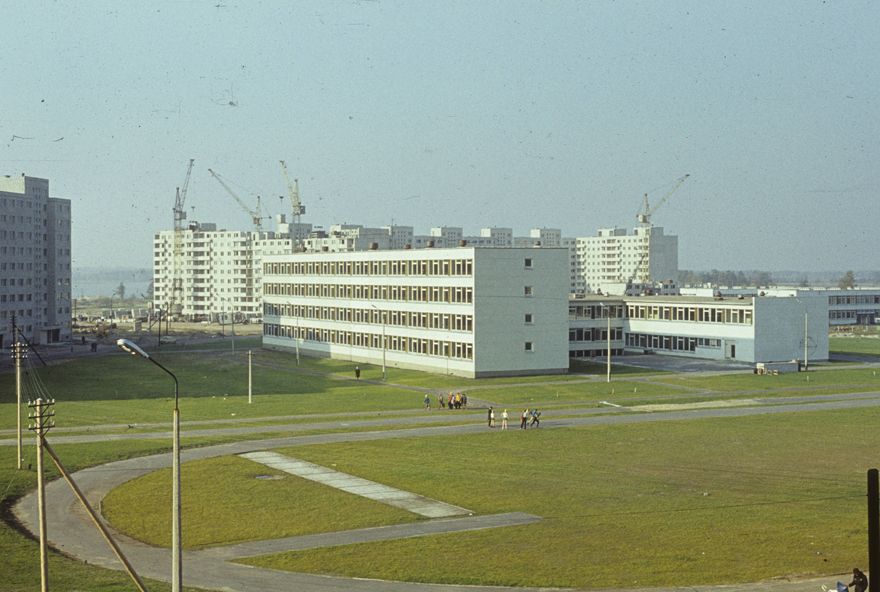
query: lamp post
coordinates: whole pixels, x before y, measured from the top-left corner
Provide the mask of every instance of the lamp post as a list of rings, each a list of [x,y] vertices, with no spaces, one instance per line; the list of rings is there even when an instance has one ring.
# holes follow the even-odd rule
[[[172,465],[173,463],[172,509],[172,592],[182,592],[182,554],[181,531],[180,466],[180,431],[178,401],[179,397],[178,381],[175,375],[149,355],[132,341],[124,339],[119,339],[116,344],[126,352],[136,356],[148,359],[172,377],[174,381],[173,445]]]
[[[387,380],[386,379],[386,329],[387,311],[381,311],[374,305],[370,304],[370,306],[378,311],[382,314],[382,323],[383,327],[382,340],[382,361],[383,381]]]
[[[804,371],[808,371],[808,343],[809,339],[808,326],[808,310],[807,303],[795,297],[795,300],[802,304],[804,304],[805,308],[804,317],[805,318],[804,325],[805,329],[804,336]]]
[[[607,328],[606,332],[607,342],[607,382],[611,382],[611,310],[609,305],[602,305],[607,318]]]

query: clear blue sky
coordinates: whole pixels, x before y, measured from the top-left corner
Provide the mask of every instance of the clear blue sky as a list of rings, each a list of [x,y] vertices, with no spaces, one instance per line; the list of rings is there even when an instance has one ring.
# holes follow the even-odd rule
[[[286,160],[312,224],[412,225],[422,235],[435,226],[461,226],[467,235],[489,226],[512,227],[518,236],[538,227],[561,228],[565,236],[592,236],[598,228],[633,227],[645,192],[658,201],[677,177],[692,175],[654,215],[654,223],[679,236],[681,269],[879,269],[877,244],[880,144],[880,42],[880,2],[844,0],[579,2],[495,1],[175,1],[61,2],[0,0],[0,174],[48,177],[52,194],[74,201],[74,266],[151,266],[152,234],[171,229],[174,197],[191,157],[196,160],[186,204],[190,217],[232,229],[249,229],[249,217],[206,171],[212,167],[250,204],[261,194],[268,214],[290,211],[279,160]]]

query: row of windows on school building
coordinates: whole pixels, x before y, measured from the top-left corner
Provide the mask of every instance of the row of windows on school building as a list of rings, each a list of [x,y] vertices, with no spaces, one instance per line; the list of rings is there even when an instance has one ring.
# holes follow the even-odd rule
[[[722,307],[645,305],[639,304],[630,304],[625,307],[627,318],[654,320],[688,321],[697,322],[715,323],[752,324],[753,315],[751,309]],[[569,316],[570,320],[583,319],[623,318],[624,305],[569,305]]]
[[[880,304],[880,294],[865,294],[861,295],[851,295],[829,296],[829,306],[844,305],[855,305],[876,304]]]
[[[710,323],[722,323],[751,325],[753,321],[753,313],[751,309],[745,308],[692,306],[673,306],[628,304],[627,309],[627,317],[637,319],[683,321]]]
[[[396,260],[384,261],[366,260],[344,261],[314,261],[263,263],[264,275],[329,275],[364,276],[473,276],[473,261],[469,259],[428,259],[426,260]]]
[[[721,348],[721,339],[646,334],[636,333],[627,333],[626,338],[626,346],[657,350],[680,351],[695,352],[697,347]]]
[[[280,283],[268,282],[263,284],[263,294],[267,296],[289,296],[378,300],[413,302],[473,303],[473,287],[429,286],[364,285],[309,283]]]
[[[297,305],[291,304],[264,303],[264,315],[286,317],[294,319],[310,319],[370,324],[447,330],[473,332],[473,316],[465,314],[429,313],[405,311],[380,311],[376,309]]]
[[[473,359],[473,344],[460,342],[389,335],[384,336],[380,333],[372,333],[292,326],[269,323],[263,323],[263,335],[302,340],[320,343],[336,344],[354,347],[402,352],[461,359]],[[383,336],[385,342],[383,348]]]

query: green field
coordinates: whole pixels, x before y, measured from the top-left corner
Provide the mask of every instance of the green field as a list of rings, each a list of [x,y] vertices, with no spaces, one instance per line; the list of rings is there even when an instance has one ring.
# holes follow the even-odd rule
[[[880,410],[868,408],[734,418],[505,432],[368,441],[285,449],[286,454],[487,514],[522,511],[542,517],[541,524],[313,550],[252,559],[248,563],[281,569],[362,577],[471,585],[609,587],[692,585],[757,581],[793,574],[804,577],[841,573],[866,563],[865,472],[875,465],[877,441],[872,435]],[[424,392],[351,379],[349,363],[302,357],[301,368],[326,374],[296,372],[292,355],[254,350],[254,404],[247,404],[247,354],[165,350],[157,358],[181,379],[181,419],[206,423],[184,427],[183,446],[202,446],[285,433],[186,438],[187,429],[220,427],[247,417],[260,419],[243,425],[303,424],[298,434],[365,430],[357,421],[381,411],[385,417],[443,418],[443,422],[483,421],[484,412],[420,413]],[[234,456],[183,465],[185,546],[195,549],[246,541],[416,521],[417,516],[287,475],[277,480],[256,480],[274,471]],[[873,391],[880,382],[872,369],[830,370],[797,375],[700,377],[635,373],[604,383],[604,365],[597,365],[595,378],[574,375],[523,380],[464,381],[389,368],[389,383],[468,392],[470,398],[510,407],[515,419],[521,406],[567,409],[575,416],[612,399],[630,405]],[[123,354],[88,358],[28,372],[28,396],[44,393],[55,399],[58,427],[124,425],[101,432],[167,429],[173,404],[170,378],[147,362]],[[115,527],[151,544],[165,545],[169,539],[170,471],[158,471],[113,490],[101,506]],[[39,590],[37,544],[5,524],[0,529],[0,550],[8,559],[0,568],[1,590]],[[170,440],[55,445],[70,471],[132,456],[168,451]],[[80,564],[51,552],[54,590],[135,590],[125,575]],[[15,470],[14,446],[0,448],[0,483],[4,516],[17,498],[35,487],[35,473]],[[12,376],[0,375],[0,429],[15,427]],[[326,420],[317,414],[346,414],[349,428],[308,427]],[[363,379],[381,381],[381,367],[361,365]],[[29,442],[25,464],[34,462],[34,446]],[[149,583],[150,590],[168,590],[167,584]]]
[[[845,337],[847,338],[833,337],[829,337],[829,350],[832,354],[861,356],[880,357],[880,339],[876,335],[873,337],[861,336]]]

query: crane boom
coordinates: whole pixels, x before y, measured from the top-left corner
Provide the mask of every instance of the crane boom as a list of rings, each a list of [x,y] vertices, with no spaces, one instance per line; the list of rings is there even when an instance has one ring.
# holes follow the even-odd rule
[[[305,212],[305,208],[300,204],[298,189],[298,180],[295,178],[292,186],[291,184],[285,161],[280,161],[283,171],[291,204],[292,212],[291,245],[293,253],[301,250],[301,239],[299,235],[300,216]]]
[[[689,176],[688,173],[675,182],[675,184],[653,208],[649,208],[648,194],[645,194],[644,203],[644,211],[636,217],[641,225],[641,237],[640,254],[639,259],[628,282],[630,285],[637,275],[642,283],[650,283],[650,236],[653,225],[650,221],[651,217],[659,208],[681,185]]]
[[[170,306],[172,314],[180,314],[183,309],[183,279],[182,275],[183,259],[183,241],[184,223],[186,219],[185,204],[186,195],[194,162],[194,159],[190,159],[185,179],[182,187],[177,188],[175,202],[173,209],[174,230],[172,284]]]
[[[260,200],[259,196],[257,199],[257,207],[255,211],[250,210],[243,200],[212,170],[208,168],[208,171],[251,217],[256,231],[262,231],[262,218]]]

